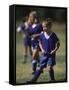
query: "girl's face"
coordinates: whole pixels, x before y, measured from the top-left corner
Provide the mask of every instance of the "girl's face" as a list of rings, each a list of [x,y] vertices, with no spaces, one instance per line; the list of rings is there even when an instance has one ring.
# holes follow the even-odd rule
[[[47,31],[48,29],[48,28],[45,22],[42,23],[43,31]]]
[[[30,15],[29,18],[31,23],[34,23],[35,19],[33,15]]]
[[[52,26],[52,24],[49,24],[45,22],[42,23],[43,28],[44,29],[42,30],[47,32],[48,30],[49,32]]]

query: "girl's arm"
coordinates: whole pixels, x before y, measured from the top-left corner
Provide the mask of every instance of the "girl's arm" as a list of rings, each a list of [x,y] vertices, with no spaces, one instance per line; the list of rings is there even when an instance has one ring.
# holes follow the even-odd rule
[[[41,33],[32,35],[33,38],[35,38],[41,35],[39,34]]]
[[[39,39],[39,46],[43,54],[44,52],[45,54],[45,52]]]
[[[50,54],[54,54],[59,48],[60,47],[60,43],[59,40],[56,44],[56,46],[54,50],[52,50]]]

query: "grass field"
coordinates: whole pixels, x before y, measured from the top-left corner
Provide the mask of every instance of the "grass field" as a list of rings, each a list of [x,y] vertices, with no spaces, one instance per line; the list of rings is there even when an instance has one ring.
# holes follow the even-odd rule
[[[58,51],[57,52],[56,59],[56,63],[57,63],[55,67],[54,66],[55,71],[55,75],[56,81],[65,81],[66,77],[66,36],[65,32],[66,32],[65,28],[66,28],[65,24],[60,24],[54,23],[52,29],[58,36],[60,40],[60,47]],[[23,41],[22,34],[17,33],[16,36],[16,83],[26,83],[26,81],[31,79],[32,78],[32,74],[30,73],[32,73],[31,62],[31,58],[28,52],[28,56],[27,63],[26,64],[22,64],[23,56],[23,47],[24,49],[23,45]],[[42,74],[41,75],[38,80],[37,82],[48,82],[49,81],[48,68],[46,68],[45,70],[44,68],[44,73]]]

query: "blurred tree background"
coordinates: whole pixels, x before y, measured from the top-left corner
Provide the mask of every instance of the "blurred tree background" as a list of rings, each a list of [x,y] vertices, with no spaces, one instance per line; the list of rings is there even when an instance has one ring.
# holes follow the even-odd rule
[[[49,17],[53,19],[54,21],[65,22],[66,22],[66,18],[67,14],[66,8],[62,8],[52,7],[48,7],[34,6],[17,6],[16,9],[16,19],[17,21],[24,20],[24,17],[28,15],[30,15],[28,14],[32,11],[36,11],[38,16],[38,19],[41,20],[45,19]]]

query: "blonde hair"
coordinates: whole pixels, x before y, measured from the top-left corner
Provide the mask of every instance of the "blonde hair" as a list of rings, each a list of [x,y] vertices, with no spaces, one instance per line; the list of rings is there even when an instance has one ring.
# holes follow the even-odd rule
[[[28,21],[31,25],[30,18],[30,16],[34,16],[35,20],[35,24],[36,23],[38,22],[37,17],[37,12],[35,11],[31,11],[33,12],[30,12]]]
[[[51,18],[47,18],[47,19],[42,21],[42,23],[46,24],[47,25],[52,25],[52,19]]]
[[[29,16],[33,16],[32,15],[36,18],[37,16],[37,12],[35,11],[31,11],[33,12],[30,12]]]

